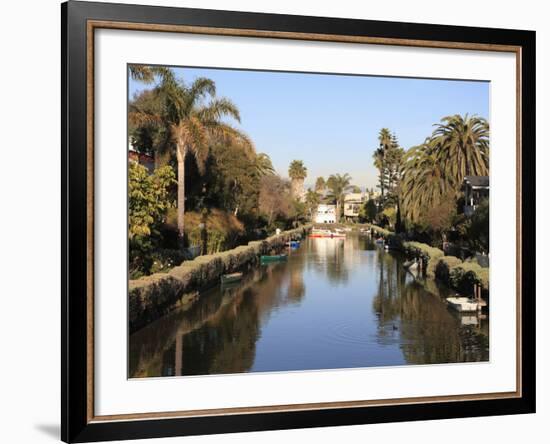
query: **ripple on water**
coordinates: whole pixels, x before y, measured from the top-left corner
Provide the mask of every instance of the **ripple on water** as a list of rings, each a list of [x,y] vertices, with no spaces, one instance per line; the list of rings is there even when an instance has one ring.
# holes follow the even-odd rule
[[[335,345],[361,345],[366,347],[383,344],[386,345],[391,345],[399,343],[399,331],[394,329],[393,324],[383,325],[374,331],[360,325],[356,322],[342,321],[329,324],[320,339],[326,344]]]

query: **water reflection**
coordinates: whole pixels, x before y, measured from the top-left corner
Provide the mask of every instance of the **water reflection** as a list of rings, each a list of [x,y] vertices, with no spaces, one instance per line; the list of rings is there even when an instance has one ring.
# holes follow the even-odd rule
[[[403,258],[398,254],[386,252],[372,243],[368,237],[351,235],[344,239],[307,239],[298,250],[290,252],[289,261],[260,267],[247,275],[243,282],[235,286],[211,289],[196,300],[130,336],[129,375],[135,377],[239,373],[255,371],[279,371],[478,361],[488,360],[488,322],[475,315],[462,317],[448,309],[443,299],[447,292],[433,282],[419,283],[402,268]]]

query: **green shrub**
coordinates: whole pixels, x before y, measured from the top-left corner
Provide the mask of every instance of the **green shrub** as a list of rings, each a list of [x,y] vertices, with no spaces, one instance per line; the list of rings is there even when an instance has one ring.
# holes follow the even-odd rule
[[[450,282],[451,286],[462,293],[472,293],[474,284],[482,285],[481,286],[483,290],[489,290],[489,269],[483,268],[476,263],[467,262],[463,262],[457,265],[456,265],[450,269]]]
[[[454,256],[443,256],[437,260],[435,268],[435,277],[442,281],[442,282],[450,286],[450,272],[452,268],[458,266],[463,262],[460,259]]]
[[[403,245],[407,253],[422,256],[426,260],[434,259],[434,260],[444,256],[444,252],[441,250],[423,243],[412,241],[404,242]]]
[[[413,241],[409,241],[402,244],[407,254],[421,257],[427,265],[426,270],[426,276],[430,278],[434,278],[435,274],[436,266],[439,259],[444,256],[444,252],[441,250],[423,243]]]
[[[392,231],[382,228],[376,225],[368,224],[368,225],[373,232],[381,236],[386,237],[390,236],[390,235],[394,234]]]

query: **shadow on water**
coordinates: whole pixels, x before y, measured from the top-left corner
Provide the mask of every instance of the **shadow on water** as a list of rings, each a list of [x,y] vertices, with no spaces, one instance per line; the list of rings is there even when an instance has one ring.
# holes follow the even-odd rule
[[[488,360],[488,321],[479,319],[477,315],[462,317],[448,309],[443,299],[449,291],[432,282],[418,283],[402,266],[404,259],[400,254],[386,252],[373,244],[370,238],[349,234],[346,239],[306,239],[299,249],[290,251],[288,261],[259,267],[246,275],[241,283],[227,287],[220,286],[202,294],[198,300],[171,313],[130,336],[129,347],[129,377],[142,377],[239,373],[243,372],[323,369],[412,364],[429,364]]]

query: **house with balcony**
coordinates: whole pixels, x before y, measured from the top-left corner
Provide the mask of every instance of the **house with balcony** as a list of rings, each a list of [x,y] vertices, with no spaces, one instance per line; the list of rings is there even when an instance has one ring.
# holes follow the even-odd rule
[[[366,197],[364,193],[349,193],[344,196],[344,216],[346,220],[351,221],[358,218],[360,213],[361,208],[366,201]]]
[[[489,198],[489,176],[466,176],[463,181],[462,188],[464,195],[464,214],[469,217],[472,216],[480,202],[484,199]]]

